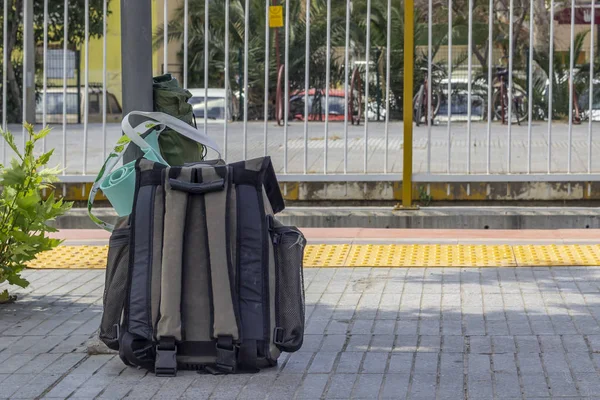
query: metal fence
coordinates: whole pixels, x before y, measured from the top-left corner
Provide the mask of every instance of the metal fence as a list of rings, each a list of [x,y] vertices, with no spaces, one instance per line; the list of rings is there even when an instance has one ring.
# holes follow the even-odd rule
[[[195,111],[199,127],[222,142],[224,156],[230,160],[271,154],[282,181],[402,181],[403,161],[412,156],[413,182],[485,182],[542,181],[587,182],[600,180],[599,142],[594,139],[594,121],[600,120],[600,92],[597,86],[596,3],[525,0],[420,0],[404,15],[404,2],[397,0],[349,0],[340,4],[324,0],[232,0],[164,0],[155,3],[163,18],[155,28],[155,73],[180,71],[183,87],[200,89],[194,96],[211,100],[212,89],[224,89],[215,104],[232,111],[221,121],[210,116],[209,101],[199,101]],[[107,90],[107,58],[120,56],[118,49],[107,47],[107,22],[118,2],[105,0],[22,1],[23,10],[14,10],[15,0],[5,0],[3,25],[2,124],[7,130],[13,104],[21,104],[24,117],[34,106],[40,123],[58,125],[43,145],[55,147],[64,171],[63,181],[90,182],[106,156],[108,146],[119,137],[120,100]],[[23,93],[32,63],[35,74],[37,106],[14,97],[10,79],[21,79]],[[413,82],[411,114],[414,120],[411,143],[405,143],[403,109],[405,81]],[[39,34],[12,27],[17,22],[10,14],[26,20],[35,11],[34,22],[43,22],[43,34],[33,41],[36,51],[32,53],[25,36]],[[404,68],[405,26],[414,21],[414,74]],[[101,42],[101,65],[90,66],[90,41]],[[90,70],[99,70],[102,83],[90,84]],[[48,5],[61,3],[62,19]],[[83,60],[83,80],[79,82],[79,53]],[[68,29],[78,29],[77,24],[84,25],[76,38]],[[11,155],[3,143],[3,162]],[[283,17],[279,20],[276,5],[283,6]],[[28,54],[42,55],[35,61],[26,59]],[[11,40],[20,40],[7,55]],[[69,96],[83,96],[70,104]],[[75,6],[84,11],[69,15]]]
[[[71,124],[75,123],[82,124],[82,87],[80,61],[80,52],[77,50],[67,50],[66,59],[67,78],[66,93],[65,97],[63,85],[65,61],[64,49],[58,48],[52,49],[46,49],[46,55],[44,63],[48,64],[45,70],[45,84],[38,93],[35,109],[35,122],[43,125],[50,124],[58,124],[62,123],[63,113],[63,107],[66,106],[67,122]],[[96,87],[101,86],[96,83]]]

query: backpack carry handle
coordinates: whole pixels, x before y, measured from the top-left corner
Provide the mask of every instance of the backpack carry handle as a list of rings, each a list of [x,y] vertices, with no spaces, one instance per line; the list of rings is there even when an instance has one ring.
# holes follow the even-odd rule
[[[182,135],[213,150],[221,157],[221,152],[219,147],[214,140],[207,135],[177,118],[161,112],[154,112],[132,111],[124,117],[121,124],[123,132],[135,144],[142,149],[149,147],[140,135],[151,129],[157,129],[161,131],[167,126]],[[138,116],[145,117],[147,122],[139,124],[135,128],[130,124],[130,116]]]
[[[225,184],[224,179],[221,179],[209,182],[201,183],[193,183],[180,181],[176,179],[169,179],[169,184],[173,190],[185,192],[192,194],[203,194],[211,192],[220,191],[224,190]]]

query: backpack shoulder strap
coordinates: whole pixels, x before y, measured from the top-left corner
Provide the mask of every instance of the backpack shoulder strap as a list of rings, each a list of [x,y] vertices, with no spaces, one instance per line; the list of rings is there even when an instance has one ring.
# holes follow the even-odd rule
[[[230,182],[228,175],[228,170],[226,166],[198,168],[198,179],[204,185],[210,185],[216,182],[222,183],[222,190],[205,193],[204,197],[206,210],[206,221],[209,255],[209,266],[212,291],[213,321],[213,337],[217,339],[217,367],[227,372],[234,372],[237,365],[237,359],[234,348],[234,344],[240,341],[239,318],[233,285],[235,280],[233,265],[231,258],[228,217],[229,213],[228,206],[228,194]]]
[[[171,167],[166,170],[166,181],[164,185],[165,199],[165,206],[162,260],[160,303],[160,318],[157,325],[157,339],[172,337],[177,341],[182,341],[181,312],[181,297],[182,289],[181,285],[185,224],[187,211],[188,193],[176,189],[169,183],[173,178],[183,183],[190,183],[192,170],[188,168]]]
[[[154,244],[162,247],[162,263],[160,275],[160,293],[159,318],[156,329],[156,338],[158,342],[156,347],[155,372],[157,376],[175,376],[177,369],[176,355],[177,351],[176,343],[183,341],[181,309],[184,242],[185,227],[187,215],[188,193],[179,190],[170,183],[174,180],[189,185],[192,177],[192,172],[191,168],[169,167],[166,172],[166,177],[164,185],[164,204],[163,237],[162,243]]]

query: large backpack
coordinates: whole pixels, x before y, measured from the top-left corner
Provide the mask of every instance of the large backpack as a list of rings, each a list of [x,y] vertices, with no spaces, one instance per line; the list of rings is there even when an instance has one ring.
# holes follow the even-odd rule
[[[302,265],[305,239],[298,229],[281,225],[273,216],[285,207],[269,156],[227,165],[221,160],[171,167],[143,158],[136,162],[134,203],[131,215],[120,219],[110,239],[100,337],[110,348],[118,350],[123,363],[148,369],[161,376],[174,376],[178,369],[202,370],[211,373],[255,372],[262,368],[275,365],[281,351],[292,352],[301,348],[304,329],[304,295]]]

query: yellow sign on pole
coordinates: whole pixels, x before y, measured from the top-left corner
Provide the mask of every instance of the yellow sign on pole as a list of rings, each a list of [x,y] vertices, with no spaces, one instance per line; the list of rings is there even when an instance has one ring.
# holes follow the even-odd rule
[[[269,9],[269,27],[272,28],[277,28],[282,27],[284,26],[283,13],[283,6],[279,5],[277,6],[270,6]]]

